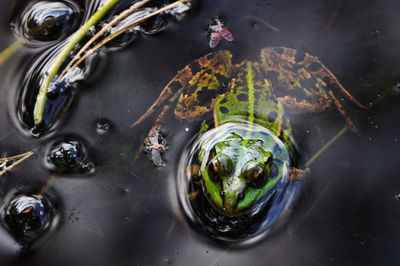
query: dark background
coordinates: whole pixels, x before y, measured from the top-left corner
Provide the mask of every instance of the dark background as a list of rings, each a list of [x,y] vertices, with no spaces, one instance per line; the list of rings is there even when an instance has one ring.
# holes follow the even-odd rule
[[[0,154],[13,154],[33,149],[36,155],[0,179],[2,197],[15,186],[39,186],[46,183],[52,174],[43,167],[43,151],[51,138],[68,134],[74,134],[85,140],[97,168],[94,176],[64,175],[56,179],[51,192],[57,195],[60,219],[58,226],[30,254],[20,254],[18,244],[0,227],[0,265],[163,265],[169,263],[176,265],[396,265],[400,262],[400,201],[394,197],[400,190],[400,98],[394,88],[400,80],[400,2],[396,0],[337,0],[273,1],[203,0],[180,22],[171,24],[161,33],[150,36],[141,35],[128,47],[103,57],[103,66],[100,74],[78,94],[66,119],[52,135],[37,139],[28,136],[18,129],[11,114],[15,108],[12,97],[19,88],[22,75],[34,56],[42,51],[38,48],[24,48],[0,68]],[[271,46],[283,46],[305,51],[316,56],[332,71],[351,94],[365,104],[375,102],[379,95],[385,95],[382,101],[367,111],[361,111],[346,102],[350,115],[360,129],[361,136],[357,137],[347,132],[312,165],[312,174],[303,193],[287,224],[254,245],[238,248],[234,245],[217,243],[187,225],[178,206],[173,176],[177,164],[169,154],[182,147],[171,146],[167,156],[169,168],[155,168],[145,155],[135,164],[133,158],[141,141],[152,123],[148,121],[135,129],[128,128],[152,103],[176,72],[195,59],[211,51],[208,46],[207,29],[210,17],[221,16],[236,39],[231,44],[223,40],[216,49],[229,49],[233,53],[235,63],[245,59],[258,60],[260,48]],[[338,113],[333,110],[305,120],[299,127],[303,159],[307,159],[343,127],[344,122]],[[0,2],[1,11],[0,46],[3,50],[15,40],[7,18],[13,2],[20,8],[29,1],[7,1]],[[113,125],[109,133],[100,136],[95,129],[95,120],[106,117]],[[278,33],[266,26],[265,21],[278,28]]]

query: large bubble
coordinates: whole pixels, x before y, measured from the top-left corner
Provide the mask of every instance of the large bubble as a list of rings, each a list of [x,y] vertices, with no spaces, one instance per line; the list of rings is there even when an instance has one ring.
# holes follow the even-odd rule
[[[20,37],[24,38],[27,44],[35,46],[41,45],[45,42],[51,42],[59,40],[67,36],[79,27],[81,14],[79,7],[74,3],[70,1],[34,1],[24,9],[18,20],[13,25],[14,32]]]

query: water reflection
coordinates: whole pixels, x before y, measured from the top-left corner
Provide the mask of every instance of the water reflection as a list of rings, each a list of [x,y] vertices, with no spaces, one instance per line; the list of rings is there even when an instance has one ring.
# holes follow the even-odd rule
[[[27,249],[32,245],[38,242],[38,239],[43,237],[43,236],[51,227],[55,227],[58,221],[57,210],[54,204],[50,199],[46,193],[35,193],[24,188],[24,190],[18,191],[10,191],[4,199],[1,214],[2,222],[8,231],[21,245],[23,249]]]
[[[225,123],[225,124],[194,137],[181,156],[176,184],[180,203],[186,215],[198,230],[202,231],[214,238],[225,241],[243,241],[243,243],[251,243],[263,237],[271,228],[278,219],[285,217],[297,197],[301,182],[289,180],[289,172],[293,164],[285,145],[270,131],[256,124],[234,123]],[[246,177],[248,163],[255,165],[250,169],[263,169],[264,173],[257,171],[255,175],[259,178],[261,174],[269,180],[255,184],[250,177]],[[220,175],[214,183],[212,179],[209,166],[214,160],[218,160],[218,169],[212,170],[221,173],[222,167],[227,174]],[[232,160],[231,164],[223,163]],[[285,223],[280,219],[280,225]],[[226,157],[224,161],[222,157]]]
[[[62,172],[74,172],[95,173],[95,168],[93,162],[89,158],[88,152],[86,147],[83,141],[76,137],[72,136],[67,136],[63,137],[60,137],[50,142],[47,146],[45,154],[45,166],[53,171]]]
[[[70,33],[77,29],[77,27],[80,23],[81,12],[77,4],[72,1],[32,1],[25,9],[12,26],[13,30],[18,37],[25,39],[27,45],[36,47],[41,46],[49,42],[57,41],[65,37]]]

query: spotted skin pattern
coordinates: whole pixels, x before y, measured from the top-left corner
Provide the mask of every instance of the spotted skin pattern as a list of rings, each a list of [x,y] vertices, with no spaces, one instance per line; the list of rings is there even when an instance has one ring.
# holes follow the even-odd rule
[[[175,117],[181,120],[200,121],[212,116],[214,128],[238,117],[244,118],[246,122],[256,124],[268,129],[280,139],[289,153],[293,153],[292,129],[288,113],[318,113],[335,106],[353,133],[359,133],[335,95],[339,93],[360,108],[367,108],[349,94],[332,73],[314,56],[290,48],[276,47],[262,48],[260,62],[252,62],[245,60],[237,64],[232,65],[232,54],[228,51],[220,51],[203,56],[185,67],[166,86],[156,101],[132,126],[139,124],[164,104],[154,126],[158,126],[169,108],[174,107]],[[272,183],[265,181],[248,181],[254,178],[264,178],[269,181],[271,173],[270,164],[276,154],[266,155],[274,144],[265,142],[261,148],[252,143],[258,143],[258,138],[252,139],[251,133],[244,133],[243,140],[235,142],[238,147],[234,147],[234,153],[226,152],[233,141],[223,140],[214,146],[223,145],[211,156],[204,156],[202,167],[196,166],[193,175],[203,176],[202,186],[204,194],[211,204],[222,214],[229,216],[235,216],[251,206],[270,189]],[[289,179],[293,180],[303,177],[308,171],[291,168]],[[227,161],[239,166],[234,172],[219,172]],[[244,155],[256,151],[259,155],[252,159]],[[254,167],[247,171],[241,167],[250,163]],[[257,161],[258,156],[266,160]]]

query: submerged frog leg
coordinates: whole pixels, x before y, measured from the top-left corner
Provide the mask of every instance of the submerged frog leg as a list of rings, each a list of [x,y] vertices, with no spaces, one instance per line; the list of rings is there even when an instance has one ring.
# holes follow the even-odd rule
[[[330,98],[322,97],[320,97],[319,93],[315,93],[315,95],[307,100],[303,100],[299,102],[296,97],[286,95],[286,96],[277,98],[280,103],[288,110],[295,113],[319,113],[325,110],[331,106],[332,102]]]
[[[304,52],[298,51],[294,49],[281,47],[273,47],[271,48],[264,48],[261,53],[262,61],[264,70],[268,73],[268,71],[277,72],[278,83],[280,82],[286,83],[288,90],[303,89],[306,94],[302,96],[309,96],[311,92],[315,91],[320,92],[321,96],[325,96],[323,90],[330,87],[342,93],[347,99],[358,107],[364,109],[368,109],[368,107],[362,104],[349,93],[332,73],[317,57]]]
[[[327,84],[318,76],[312,74],[304,64],[305,57],[310,55],[297,51],[293,49],[280,47],[282,48],[264,48],[261,52],[262,67],[267,79],[271,85],[273,93],[281,103],[288,110],[299,113],[314,112],[316,113],[321,112],[332,105],[332,101],[326,93],[324,89]],[[322,65],[319,62],[318,66]]]
[[[289,181],[296,181],[302,179],[307,176],[311,173],[310,168],[306,168],[305,170],[298,169],[293,167],[290,171],[289,176]]]
[[[204,119],[204,116],[212,112],[215,103],[215,99],[227,92],[228,88],[228,83],[231,73],[232,67],[231,58],[232,56],[230,52],[226,51],[219,51],[219,52],[209,54],[193,62],[190,66],[193,71],[193,77],[179,96],[175,110],[175,115],[178,119],[192,121]]]
[[[347,123],[355,134],[357,131],[354,125],[346,114],[343,108],[336,99],[333,94],[333,89],[343,94],[347,99],[358,107],[364,109],[368,108],[359,102],[344,88],[333,74],[321,63],[317,57],[289,48],[278,47],[276,48],[267,48],[263,49],[261,54],[263,70],[273,86],[274,93],[279,101],[291,112],[318,113],[323,111],[334,104],[345,119]]]
[[[327,91],[333,100],[337,108],[337,109],[344,119],[347,125],[354,134],[359,135],[359,133],[357,129],[345,111],[342,105],[337,98],[336,98],[331,90]]]
[[[156,100],[145,113],[134,122],[130,127],[132,128],[141,123],[156,110],[157,106],[158,107],[166,101],[171,100],[168,102],[174,101],[176,98],[182,91],[192,76],[191,70],[188,65],[182,70],[178,72],[178,73],[167,85]],[[168,109],[169,108],[168,104],[166,108],[165,106],[164,109]],[[159,120],[163,117],[159,117],[158,121]]]
[[[163,90],[158,98],[146,112],[136,121],[129,127],[133,127],[141,123],[155,111],[157,107],[167,101],[167,105],[157,119],[161,120],[163,116],[161,114],[166,112],[172,104],[178,101],[175,111],[176,118],[191,120],[209,109],[203,107],[204,101],[208,102],[214,97],[201,97],[205,94],[209,96],[207,92],[217,92],[221,87],[222,80],[229,78],[231,67],[231,54],[227,51],[220,51],[208,54],[196,60],[180,71],[168,84]]]
[[[340,92],[351,102],[358,107],[362,109],[369,109],[369,107],[362,104],[349,93],[327,67],[320,62],[317,58],[318,57],[313,57],[307,54],[306,55],[310,57],[315,61],[310,60],[312,64],[313,63],[319,63],[321,67],[318,71],[310,72],[314,75],[318,75],[328,81],[331,86]]]

